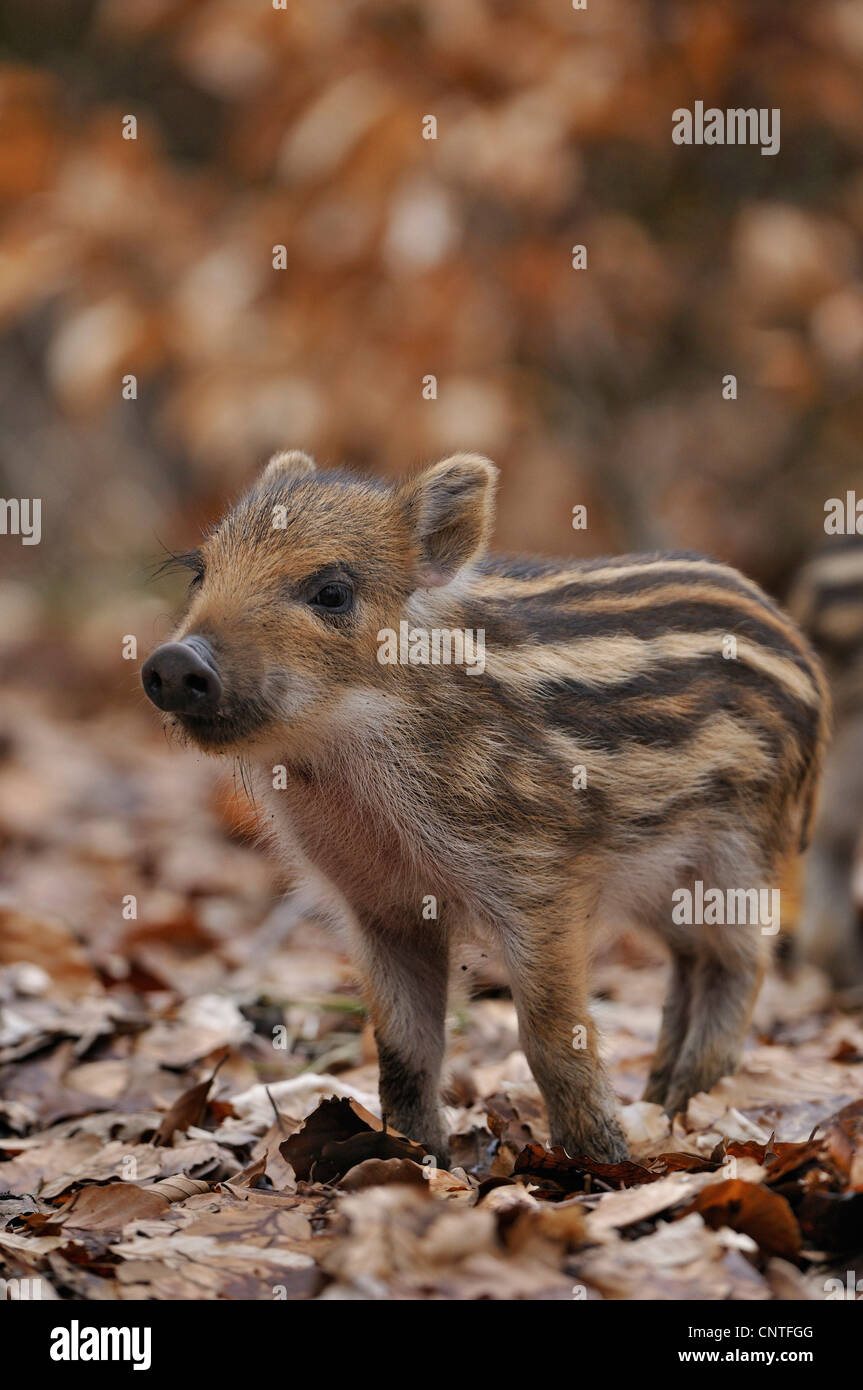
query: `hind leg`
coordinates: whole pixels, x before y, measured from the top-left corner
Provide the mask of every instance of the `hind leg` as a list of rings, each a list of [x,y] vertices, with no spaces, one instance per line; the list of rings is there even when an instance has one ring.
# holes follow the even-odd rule
[[[853,844],[848,840],[829,840],[825,834],[818,834],[811,845],[805,867],[805,887],[797,947],[798,954],[825,971],[837,987],[847,987],[863,981],[863,933],[860,928],[858,911],[852,896]]]
[[[692,974],[688,1026],[670,1076],[664,1099],[665,1108],[672,1115],[685,1109],[690,1097],[700,1091],[708,1091],[722,1077],[738,1070],[745,1035],[764,972],[766,960],[766,943],[758,926],[695,927],[711,935],[697,956]]]
[[[735,915],[740,915],[737,895],[744,886],[769,883],[776,878],[760,849],[742,844],[739,834],[727,839],[718,826],[707,857],[702,846],[683,846],[677,862],[665,860],[664,872],[651,883],[642,869],[643,889],[636,919],[663,937],[672,954],[671,974],[655,1057],[649,1075],[644,1099],[661,1104],[671,1115],[684,1108],[691,1094],[710,1089],[721,1076],[737,1070],[745,1034],[763,974],[769,942],[759,923],[712,925],[679,919],[675,894],[685,889],[694,904],[697,884],[735,891]],[[664,862],[661,852],[655,852],[656,863]]]
[[[860,833],[863,798],[863,715],[854,718],[840,717],[832,747],[827,754],[818,813],[812,843],[804,864],[804,895],[798,939],[798,954],[826,971],[839,988],[863,983],[863,936],[858,909],[853,897],[852,880],[856,843]]]
[[[684,1044],[689,1023],[689,1015],[695,969],[695,956],[690,952],[679,950],[672,957],[670,981],[663,1011],[659,1037],[643,1099],[664,1106],[675,1066]]]

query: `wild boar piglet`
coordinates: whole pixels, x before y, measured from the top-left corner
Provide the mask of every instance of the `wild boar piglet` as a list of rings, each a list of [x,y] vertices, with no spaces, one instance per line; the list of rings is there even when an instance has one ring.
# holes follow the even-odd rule
[[[395,484],[319,469],[305,454],[281,453],[186,563],[194,570],[188,610],[173,639],[150,655],[141,674],[148,697],[202,750],[245,758],[273,840],[291,866],[326,892],[349,929],[365,984],[380,1060],[380,1101],[390,1123],[446,1161],[448,1147],[438,1098],[453,945],[476,931],[498,944],[510,976],[524,1050],[546,1103],[552,1142],[602,1161],[621,1160],[627,1148],[588,1009],[588,961],[602,923],[639,922],[659,932],[671,949],[671,980],[646,1095],[673,1112],[736,1066],[775,924],[743,909],[776,881],[782,861],[806,839],[825,738],[827,697],[818,662],[793,624],[749,579],[696,555],[639,555],[600,560],[514,560],[487,555],[497,469],[481,457],[459,454]],[[685,907],[710,902],[702,923]]]

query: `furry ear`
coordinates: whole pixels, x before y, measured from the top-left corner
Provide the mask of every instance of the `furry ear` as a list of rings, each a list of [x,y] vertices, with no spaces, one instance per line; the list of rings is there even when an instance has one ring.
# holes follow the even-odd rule
[[[478,455],[460,454],[441,461],[426,470],[408,484],[407,505],[420,555],[418,582],[420,587],[447,585],[459,568],[482,553],[488,538],[493,518],[493,500],[498,471],[490,461]]]
[[[270,482],[280,479],[286,480],[299,478],[308,475],[316,470],[316,463],[310,456],[301,451],[296,450],[277,453],[270,460],[263,471],[262,478],[264,482]]]

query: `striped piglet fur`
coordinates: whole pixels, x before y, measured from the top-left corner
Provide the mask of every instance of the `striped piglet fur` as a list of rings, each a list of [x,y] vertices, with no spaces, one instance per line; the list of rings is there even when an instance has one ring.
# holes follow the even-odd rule
[[[317,469],[304,454],[280,454],[192,558],[196,587],[176,639],[208,642],[223,690],[221,708],[207,719],[176,715],[185,733],[206,750],[241,755],[253,766],[270,833],[288,862],[329,898],[349,928],[366,986],[379,1051],[381,1104],[390,1122],[446,1161],[447,1139],[438,1100],[453,945],[476,931],[498,944],[508,968],[525,1052],[546,1103],[553,1142],[600,1160],[620,1160],[627,1150],[587,1004],[590,950],[604,924],[638,923],[659,932],[671,949],[671,980],[645,1096],[674,1112],[736,1067],[770,942],[761,924],[710,926],[675,922],[671,895],[700,883],[723,891],[775,887],[782,864],[808,837],[827,729],[827,695],[819,663],[795,625],[752,581],[720,564],[695,555],[640,555],[588,562],[511,560],[486,554],[497,470],[483,458],[461,454],[395,485]],[[486,635],[481,666],[381,662],[381,633],[468,629]]]

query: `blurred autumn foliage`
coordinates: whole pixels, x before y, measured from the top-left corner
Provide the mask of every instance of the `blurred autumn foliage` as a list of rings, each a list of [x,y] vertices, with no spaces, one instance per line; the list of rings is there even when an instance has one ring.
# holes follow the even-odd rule
[[[321,0],[277,8],[268,0],[7,0],[0,24],[0,483],[3,495],[43,497],[43,545],[3,547],[11,628],[44,604],[94,631],[155,633],[165,595],[146,590],[144,569],[161,542],[186,545],[273,448],[299,445],[330,461],[393,475],[456,448],[486,451],[503,467],[499,545],[512,549],[587,553],[660,545],[702,548],[739,564],[779,591],[821,527],[824,499],[853,484],[863,417],[863,279],[863,2],[700,0],[572,5],[566,0]],[[695,102],[781,109],[781,151],[771,158],[750,147],[673,145],[671,112]],[[588,505],[588,531],[571,530],[573,504]],[[722,399],[724,374],[738,376],[738,400]],[[572,269],[573,245],[587,247],[587,269]],[[122,399],[122,380],[137,377],[137,400]],[[122,138],[127,115],[137,118],[137,139]],[[422,396],[427,375],[437,378],[437,399]],[[273,268],[273,247],[285,246],[285,269]],[[423,138],[426,116],[437,120],[436,139]]]

